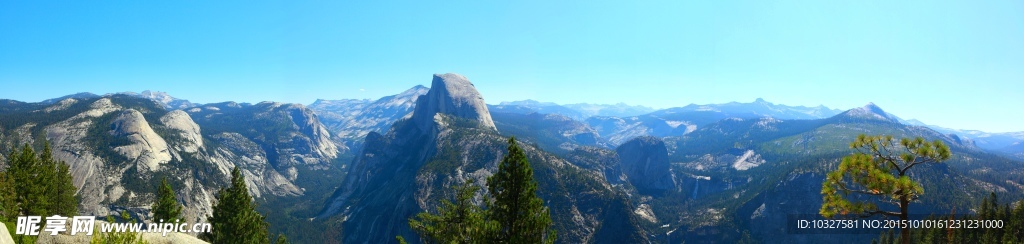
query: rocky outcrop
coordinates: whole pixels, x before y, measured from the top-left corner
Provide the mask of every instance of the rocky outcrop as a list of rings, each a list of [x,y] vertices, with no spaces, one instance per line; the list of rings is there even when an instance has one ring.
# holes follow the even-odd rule
[[[310,149],[309,153],[303,155],[303,163],[307,164],[314,163],[320,164],[325,163],[322,159],[332,159],[337,158],[338,149],[334,143],[330,140],[330,134],[326,128],[319,121],[313,110],[309,109],[302,105],[297,104],[293,104],[288,107],[290,119],[296,125],[301,138],[295,139],[306,140],[306,145]],[[305,151],[297,148],[298,151]],[[294,157],[297,155],[290,155]]]
[[[184,141],[177,145],[172,146],[177,150],[192,153],[196,152],[203,146],[203,142],[200,127],[191,118],[188,114],[181,110],[174,110],[161,117],[160,122],[168,128],[178,132],[178,135],[184,139]]]
[[[675,180],[672,176],[670,164],[666,147],[664,142],[659,138],[647,136],[638,137],[623,144],[616,149],[620,159],[620,165],[622,172],[626,174],[628,181],[634,185],[639,191],[648,193],[672,189],[675,187]]]
[[[383,135],[375,132],[367,133],[365,145],[350,166],[344,182],[327,202],[317,219],[326,219],[341,216],[346,234],[343,243],[376,243],[389,242],[395,235],[410,236],[416,235],[406,224],[409,217],[425,210],[435,209],[440,201],[453,196],[452,186],[474,179],[480,187],[485,185],[487,177],[496,172],[499,163],[507,151],[507,138],[496,133],[495,125],[478,92],[464,77],[455,74],[435,75],[431,90],[417,100],[417,105],[411,118],[399,120]],[[637,239],[624,243],[646,242],[625,195],[618,193],[603,177],[525,142],[520,142],[520,147],[530,160],[539,189],[550,189],[539,191],[551,210],[553,219],[560,240],[572,243],[584,243],[602,240],[619,241],[610,234],[637,233]],[[590,131],[561,129],[559,137],[586,139]],[[584,156],[597,169],[604,167],[604,162]],[[620,206],[614,208],[604,209],[608,206]]]
[[[494,130],[496,129],[483,98],[472,83],[465,77],[461,75],[452,73],[445,74],[434,74],[431,87],[429,92],[418,99],[417,104],[412,117],[414,122],[422,129],[433,127],[435,120],[435,114],[440,113],[477,121],[484,128]]]
[[[230,175],[230,171],[235,167],[239,167],[245,177],[247,186],[254,197],[259,198],[267,194],[285,196],[301,195],[303,191],[296,186],[286,177],[274,170],[271,166],[265,153],[256,143],[237,133],[221,133],[210,137],[222,146],[213,151],[210,159],[224,175]]]
[[[133,109],[128,109],[120,113],[112,124],[112,128],[109,133],[116,137],[126,137],[132,144],[115,147],[114,151],[120,153],[131,161],[135,162],[139,171],[154,171],[159,170],[161,164],[167,163],[172,159],[167,144],[162,137],[156,134],[144,117],[141,112]]]
[[[327,168],[338,157],[339,151],[338,147],[331,139],[331,135],[320,122],[316,114],[310,109],[300,104],[292,104],[272,102],[262,102],[254,105],[226,102],[228,103],[209,104],[200,109],[189,109],[189,114],[203,129],[203,133],[209,135],[219,135],[223,133],[236,133],[254,142],[257,147],[255,150],[261,150],[274,169],[283,172],[290,171],[287,177],[291,180],[297,179],[297,171],[291,168],[298,167],[307,167],[315,170]]]
[[[120,106],[113,104],[109,98],[101,98],[91,103],[88,109],[70,118],[45,127],[46,136],[51,144],[54,157],[68,164],[73,178],[73,183],[77,190],[77,195],[82,197],[79,210],[83,213],[104,216],[109,212],[101,203],[107,199],[106,189],[109,183],[104,172],[106,162],[95,154],[94,149],[86,145],[86,137],[90,129],[97,123],[96,118],[123,109]]]

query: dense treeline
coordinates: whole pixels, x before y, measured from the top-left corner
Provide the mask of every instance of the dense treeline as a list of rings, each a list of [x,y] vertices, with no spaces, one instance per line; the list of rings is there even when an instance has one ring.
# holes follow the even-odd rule
[[[1014,205],[1008,203],[1000,204],[996,193],[992,193],[976,207],[976,214],[960,215],[953,213],[947,216],[941,216],[930,218],[934,220],[966,220],[968,224],[962,224],[955,227],[925,228],[911,229],[910,238],[913,243],[1024,243],[1024,202],[1019,202]],[[901,236],[893,231],[889,231],[879,236],[873,243],[897,243]]]
[[[8,157],[8,168],[0,176],[0,215],[0,219],[7,221],[13,220],[20,216],[50,216],[54,215],[73,216],[78,212],[78,200],[75,195],[77,190],[74,185],[68,164],[53,158],[49,143],[45,143],[43,150],[37,154],[29,145],[25,145],[19,150],[12,149]]]
[[[77,214],[79,201],[75,195],[77,190],[74,185],[69,167],[65,162],[54,159],[48,142],[44,142],[44,149],[38,153],[30,146],[26,144],[19,150],[12,148],[6,158],[8,167],[0,175],[0,221],[11,223],[20,216],[73,216]],[[23,243],[35,241],[35,236],[17,235],[17,241]]]

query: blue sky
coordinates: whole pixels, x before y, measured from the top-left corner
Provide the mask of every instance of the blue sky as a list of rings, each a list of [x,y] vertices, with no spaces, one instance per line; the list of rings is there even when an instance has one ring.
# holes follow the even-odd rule
[[[631,103],[660,108],[732,101],[750,102],[759,97],[776,103],[849,109],[873,102],[896,115],[946,127],[992,131],[1024,131],[1024,21],[1024,1],[407,1],[322,1],[297,3],[290,1],[0,1],[0,9],[0,97],[31,102],[84,91],[100,94],[123,91],[159,90],[196,102],[238,101],[243,102],[276,101],[308,104],[316,99],[373,98],[394,94],[418,84],[428,85],[432,73],[456,72],[470,77],[489,103],[529,99],[562,103]]]

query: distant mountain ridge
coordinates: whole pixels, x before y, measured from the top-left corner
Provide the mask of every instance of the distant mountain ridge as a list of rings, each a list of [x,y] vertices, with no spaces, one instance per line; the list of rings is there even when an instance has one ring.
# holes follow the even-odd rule
[[[385,133],[395,121],[410,115],[419,97],[427,93],[428,89],[420,84],[396,95],[388,96],[376,100],[362,99],[348,99],[336,100],[318,99],[307,107],[316,112],[322,122],[332,133],[336,141],[349,147],[358,148],[362,143],[363,138],[370,132]]]
[[[592,117],[599,117],[594,123],[608,123],[596,121],[620,120],[621,128],[609,130],[607,126],[600,126],[602,130],[600,136],[617,144],[635,136],[646,135],[666,135],[652,131],[674,130],[677,126],[687,126],[691,127],[729,117],[743,118],[768,117],[779,119],[819,119],[833,116],[845,111],[820,105],[815,107],[782,105],[769,102],[760,97],[749,103],[733,102],[721,104],[690,104],[685,106],[656,110],[643,106],[620,103],[614,105],[581,103],[560,105],[555,103],[530,100],[503,102],[496,105],[486,105],[493,112],[527,114],[531,113],[560,114],[579,121],[585,121]],[[416,99],[428,90],[425,86],[418,85],[401,93],[375,100],[365,99],[341,99],[335,100],[319,99],[308,105],[312,109],[320,116],[322,121],[334,134],[336,142],[349,146],[358,145],[358,141],[370,131],[384,132],[390,124],[411,112]],[[978,146],[987,150],[998,151],[1015,143],[1024,142],[1024,132],[991,133],[978,130],[953,129],[924,123],[915,119],[905,120],[887,112],[881,118],[894,119],[906,125],[925,126],[946,134],[955,134],[963,138],[975,141]],[[174,97],[166,93],[147,90],[140,93],[130,92],[117,93],[150,99],[157,102],[168,109],[181,109],[203,105]],[[642,115],[657,114],[659,118],[672,113],[702,112],[719,114],[712,118],[696,121],[666,119],[662,122],[647,121],[646,125],[636,126],[635,121],[648,119],[641,119]],[[101,96],[92,93],[84,92],[41,101],[45,104],[53,104],[68,98],[95,98]],[[660,128],[659,123],[664,123],[673,129]],[[684,127],[683,132],[690,129]]]
[[[993,133],[976,130],[953,129],[934,125],[929,125],[913,119],[907,122],[913,125],[925,126],[946,134],[955,134],[968,139],[973,140],[978,147],[989,150],[1001,151],[1008,147],[1018,144],[1024,143],[1024,131],[1016,132]]]

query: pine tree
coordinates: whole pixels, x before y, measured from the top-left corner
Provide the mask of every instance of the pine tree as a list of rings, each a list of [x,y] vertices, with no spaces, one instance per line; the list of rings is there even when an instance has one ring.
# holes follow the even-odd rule
[[[283,234],[279,234],[275,242],[275,244],[288,244],[288,242],[286,236]]]
[[[426,212],[420,213],[414,218],[409,218],[409,226],[420,235],[422,241],[429,243],[467,243],[480,242],[487,239],[493,232],[495,223],[485,221],[485,214],[484,210],[472,203],[472,199],[480,189],[471,179],[456,188],[457,192],[455,202],[443,199],[441,205],[437,207],[437,215]]]
[[[16,201],[19,208],[19,214],[24,215],[47,216],[47,210],[50,205],[47,195],[49,180],[42,164],[32,148],[26,143],[19,152],[14,152],[10,157],[11,163],[8,170],[14,182],[16,194]]]
[[[48,216],[52,215],[71,216],[77,214],[78,200],[75,196],[76,189],[68,165],[61,161],[54,159],[48,142],[46,142],[44,148],[38,155],[28,144],[24,145],[20,151],[14,149],[9,157],[10,164],[5,177],[12,182],[15,207],[9,211],[14,215],[25,215]]]
[[[213,216],[209,217],[208,221],[212,226],[212,232],[203,234],[202,239],[214,244],[228,243],[263,244],[269,243],[268,225],[263,216],[258,213],[253,199],[249,194],[244,178],[236,166],[231,172],[231,186],[220,190],[217,196],[217,203],[213,209]]]
[[[821,191],[823,202],[820,212],[823,217],[830,218],[836,215],[854,214],[863,216],[878,215],[897,217],[904,221],[908,220],[909,204],[917,200],[924,192],[923,187],[918,182],[911,179],[908,174],[909,170],[920,164],[937,164],[950,158],[951,154],[949,148],[940,141],[928,142],[922,138],[894,140],[892,136],[867,136],[862,134],[849,146],[857,152],[843,158],[838,168],[827,175]],[[891,202],[900,211],[886,211],[879,208],[875,202]],[[899,241],[905,244],[910,243],[911,234],[909,228],[902,228]],[[850,201],[848,197],[852,199],[863,199],[858,196],[876,197],[876,201]]]
[[[494,200],[488,202],[489,219],[497,222],[498,226],[495,242],[520,243],[530,243],[553,242],[556,237],[553,230],[548,231],[552,224],[548,209],[543,205],[543,201],[536,194],[538,184],[533,178],[533,171],[524,152],[517,144],[514,137],[508,140],[508,153],[499,164],[497,172],[488,178],[487,186]]]
[[[5,172],[0,175],[0,221],[10,221],[15,219],[18,215],[18,208],[16,200],[16,194],[14,184],[14,182],[9,175]]]
[[[1024,201],[1020,201],[1012,211],[1009,215],[1010,217],[1006,219],[1006,228],[1004,229],[1003,240],[1004,243],[1020,243],[1024,242]]]
[[[42,165],[46,167],[44,171],[53,172],[48,174],[51,180],[48,184],[49,191],[50,205],[48,211],[50,215],[73,216],[78,213],[78,200],[75,195],[77,190],[73,182],[73,178],[70,172],[69,165],[62,161],[55,160],[52,156],[52,152],[49,143],[47,142],[40,157]]]
[[[153,216],[154,220],[159,221],[174,222],[181,219],[182,205],[177,202],[175,193],[171,186],[167,181],[166,178],[163,178],[160,185],[157,190],[157,197],[155,202],[153,203],[152,208]]]

